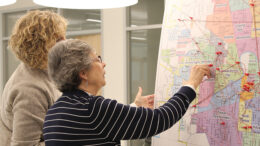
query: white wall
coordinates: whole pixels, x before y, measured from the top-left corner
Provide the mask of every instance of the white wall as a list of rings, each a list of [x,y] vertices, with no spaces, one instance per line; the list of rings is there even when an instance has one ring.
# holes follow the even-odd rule
[[[104,96],[108,98],[112,98],[118,100],[119,102],[126,103],[126,65],[127,67],[126,60],[126,33],[125,26],[126,28],[125,19],[125,8],[119,8],[115,9],[110,9],[102,10],[102,18],[103,22],[102,29],[102,38],[103,52],[104,60],[107,65],[105,68],[106,72],[106,79],[107,83],[105,87],[104,88]]]
[[[126,54],[126,22],[125,16],[126,18],[125,8],[118,8],[116,9],[110,9],[102,10],[102,39],[103,55],[105,63],[107,64],[105,68],[106,72],[106,85],[104,88],[104,98],[110,98],[115,99],[119,102],[127,104],[127,76],[126,69],[127,71]],[[121,141],[121,145],[123,146],[127,145],[126,141]]]

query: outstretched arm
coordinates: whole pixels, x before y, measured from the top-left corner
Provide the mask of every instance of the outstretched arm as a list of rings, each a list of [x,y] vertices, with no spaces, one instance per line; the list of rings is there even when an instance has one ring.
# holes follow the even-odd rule
[[[139,108],[135,109],[127,107],[123,105],[117,104],[117,106],[121,107],[124,112],[120,112],[118,119],[124,119],[122,124],[116,123],[122,126],[115,126],[115,131],[117,131],[117,135],[111,135],[113,140],[124,139],[133,139],[149,137],[157,134],[169,128],[181,118],[185,113],[189,105],[192,101],[195,98],[196,94],[192,88],[196,89],[201,82],[204,76],[210,77],[210,73],[208,65],[195,65],[192,69],[190,75],[189,81],[187,83],[188,87],[186,86],[182,87],[177,93],[162,106],[157,109],[153,110],[145,108]],[[188,86],[193,86],[191,87]]]
[[[168,129],[180,119],[185,113],[190,103],[196,96],[195,92],[189,87],[182,87],[173,97],[168,100],[168,102],[158,108],[153,110],[149,108],[139,107],[138,108],[125,105],[117,103],[115,100],[106,99],[98,101],[97,104],[100,104],[94,109],[94,113],[102,109],[108,109],[105,115],[101,115],[107,120],[99,121],[102,122],[100,125],[104,125],[104,135],[108,135],[105,137],[113,141],[124,139],[126,140],[131,139],[140,139],[150,137]]]

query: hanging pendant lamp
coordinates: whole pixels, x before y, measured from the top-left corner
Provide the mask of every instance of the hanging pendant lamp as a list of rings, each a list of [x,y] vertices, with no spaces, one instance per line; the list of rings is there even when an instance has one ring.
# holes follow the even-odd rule
[[[12,4],[16,2],[16,0],[0,0],[0,6],[6,6]]]
[[[136,4],[137,2],[138,4],[138,0],[33,0],[35,4],[51,7],[61,8],[74,9],[100,9],[115,8],[124,7]]]

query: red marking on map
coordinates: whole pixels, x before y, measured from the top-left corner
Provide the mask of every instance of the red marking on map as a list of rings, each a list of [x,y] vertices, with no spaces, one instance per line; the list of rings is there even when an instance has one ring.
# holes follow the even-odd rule
[[[253,87],[254,83],[255,82],[247,82],[248,85],[252,85]]]
[[[222,53],[223,52],[219,51],[215,53],[218,55],[221,55]]]
[[[245,129],[247,129],[247,126],[242,127]]]

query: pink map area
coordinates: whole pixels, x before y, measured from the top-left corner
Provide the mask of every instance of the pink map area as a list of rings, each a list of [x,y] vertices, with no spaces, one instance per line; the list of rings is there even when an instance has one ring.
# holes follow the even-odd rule
[[[256,41],[255,37],[252,37],[253,24],[252,15],[249,8],[244,10],[240,10],[232,12],[232,16],[233,22],[235,39],[238,53],[238,56],[241,56],[242,53],[247,52],[251,52],[255,54],[256,54]],[[259,42],[259,38],[257,38],[258,43]],[[259,47],[259,44],[258,45]]]
[[[201,82],[200,87],[199,94],[201,98],[200,97],[198,102],[200,103],[199,106],[202,107],[208,106],[212,97],[214,94],[214,90],[215,82],[213,81],[206,81],[202,83]]]
[[[238,104],[234,104],[227,106],[223,106],[213,110],[207,111],[192,115],[192,124],[196,124],[197,126],[197,133],[206,133],[210,146],[242,146],[242,141],[241,136],[242,138],[242,133],[238,131],[238,127],[237,123],[238,119],[236,115],[238,115]]]
[[[234,38],[233,37],[234,33],[233,24],[228,22],[231,22],[232,19],[231,14],[229,7],[229,1],[227,0],[213,0],[214,4],[215,3],[214,7],[214,11],[213,14],[208,16],[207,18],[207,22],[206,27],[213,33],[221,39],[226,42],[230,43],[234,42]]]

